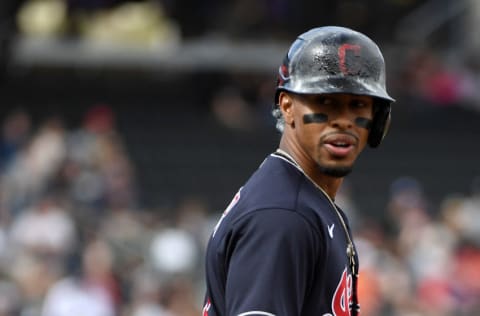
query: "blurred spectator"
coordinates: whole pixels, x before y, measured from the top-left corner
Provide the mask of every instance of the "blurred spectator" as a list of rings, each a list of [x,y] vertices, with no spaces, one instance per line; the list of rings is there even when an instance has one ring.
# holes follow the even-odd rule
[[[132,295],[131,310],[128,314],[128,316],[173,316],[175,315],[169,312],[162,303],[162,295],[164,294],[162,291],[161,283],[158,277],[154,272],[145,269],[135,272],[132,284]]]
[[[27,207],[35,200],[40,197],[43,192],[46,192],[60,169],[66,155],[65,138],[65,131],[61,119],[53,117],[45,121],[40,127],[38,131],[32,138],[26,147],[22,148],[17,157],[8,167],[2,179],[3,185],[3,193],[2,195],[4,207],[13,218],[23,209]]]
[[[367,239],[361,235],[356,237],[356,244],[357,250],[361,256],[359,259],[361,263],[359,283],[357,289],[360,301],[362,302],[362,312],[366,315],[377,315],[380,313],[384,299],[381,286],[381,273],[377,270],[378,268],[380,257],[379,250]]]
[[[400,231],[403,227],[407,227],[410,222],[414,225],[420,225],[425,221],[428,214],[428,202],[424,193],[423,188],[419,181],[412,177],[405,176],[395,179],[390,186],[390,196],[386,207],[390,221],[389,222],[394,233],[400,233]]]
[[[36,254],[24,252],[16,256],[8,270],[8,274],[14,284],[18,289],[19,297],[15,298],[19,302],[18,307],[19,315],[40,315],[44,297],[50,287],[62,273],[57,261],[51,259],[47,256],[41,256]]]
[[[478,268],[480,265],[480,246],[473,244],[467,242],[459,245],[453,258],[453,268],[451,272],[451,295],[455,300],[455,307],[452,311],[452,315],[477,315],[480,311],[480,273]]]
[[[30,208],[23,211],[12,223],[10,231],[10,237],[14,247],[21,252],[24,251],[40,255],[45,255],[55,257],[59,259],[64,260],[74,246],[76,238],[75,225],[69,213],[63,207],[55,197],[51,195],[45,195],[36,203]]]
[[[98,166],[100,173],[103,177],[103,182],[105,186],[105,203],[108,208],[131,208],[135,207],[137,203],[136,198],[136,190],[134,169],[119,138],[112,135],[113,137],[99,139],[99,155]]]
[[[33,179],[38,182],[38,189],[45,189],[51,182],[57,174],[66,156],[66,132],[63,125],[63,121],[59,118],[55,117],[49,117],[42,125],[39,130],[33,138],[28,149],[28,159],[27,163],[31,173],[29,176],[31,177],[30,182]]]
[[[117,310],[120,297],[118,285],[112,273],[112,258],[110,250],[106,243],[101,240],[95,240],[88,243],[84,249],[82,255],[82,265],[80,274],[76,277],[68,276],[55,283],[48,291],[42,310],[42,316],[69,316],[77,313],[81,311],[82,315],[91,316],[112,316],[116,315]]]
[[[454,297],[450,291],[450,287],[452,270],[452,261],[454,250],[456,246],[456,237],[441,223],[431,222],[416,234],[417,243],[412,248],[407,260],[413,271],[416,282],[419,303],[424,311],[431,315],[447,315],[452,312],[454,305]]]
[[[21,297],[19,290],[13,283],[5,280],[1,280],[0,283],[0,315],[3,316],[18,315],[20,307],[20,303]]]
[[[169,281],[164,288],[165,293],[163,301],[164,306],[167,308],[168,312],[175,316],[191,316],[200,315],[201,311],[199,307],[200,303],[196,297],[196,293],[194,285],[191,279],[187,277],[177,276]]]
[[[462,233],[467,239],[475,243],[480,247],[480,177],[477,176],[473,179],[471,187],[471,191],[469,196],[465,198],[461,206],[457,215],[461,224]]]
[[[74,279],[64,279],[55,284],[50,290],[46,299],[42,314],[42,316],[65,316],[74,314],[81,310],[82,315],[89,316],[114,316],[115,314],[112,306],[105,293],[102,289],[90,284],[86,284]]]
[[[26,144],[31,132],[31,119],[28,113],[24,110],[20,109],[16,109],[7,115],[2,125],[2,137],[0,143],[0,170],[4,171],[15,158],[18,153]]]
[[[113,269],[118,276],[119,281],[128,293],[132,288],[136,286],[135,274],[130,271],[135,271],[140,268],[145,264],[146,253],[148,252],[147,246],[149,241],[154,233],[145,224],[140,211],[123,208],[115,208],[110,210],[107,216],[100,222],[98,233],[109,245],[114,259],[113,265]]]
[[[64,169],[65,180],[70,187],[71,199],[81,207],[103,213],[109,208],[133,207],[136,203],[136,189],[134,179],[133,168],[115,126],[115,116],[111,108],[107,105],[100,104],[93,107],[86,112],[82,127],[71,133],[68,138],[68,149],[67,162]]]

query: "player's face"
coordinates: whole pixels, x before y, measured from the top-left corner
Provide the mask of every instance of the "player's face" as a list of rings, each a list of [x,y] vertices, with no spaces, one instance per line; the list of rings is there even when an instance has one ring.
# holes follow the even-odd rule
[[[291,108],[292,119],[289,130],[292,134],[292,140],[300,157],[316,164],[322,173],[336,177],[342,177],[348,174],[351,170],[357,157],[366,145],[373,116],[373,97],[347,94],[335,94],[307,95],[289,94],[292,103]]]

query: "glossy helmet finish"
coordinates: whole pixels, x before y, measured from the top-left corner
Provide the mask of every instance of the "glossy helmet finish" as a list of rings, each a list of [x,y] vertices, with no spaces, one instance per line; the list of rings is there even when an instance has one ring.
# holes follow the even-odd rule
[[[275,106],[278,106],[278,99],[280,91],[287,91],[302,94],[322,94],[343,93],[372,96],[375,100],[374,115],[368,141],[370,147],[377,147],[381,142],[387,132],[390,121],[391,103],[396,101],[387,94],[386,86],[385,63],[381,52],[376,44],[369,38],[363,34],[348,28],[333,26],[315,28],[300,35],[292,44],[279,70],[275,99]]]

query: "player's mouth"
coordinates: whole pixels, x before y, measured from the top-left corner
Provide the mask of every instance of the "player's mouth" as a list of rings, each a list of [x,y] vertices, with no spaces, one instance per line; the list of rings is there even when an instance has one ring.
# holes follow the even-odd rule
[[[330,154],[336,157],[341,158],[345,157],[351,153],[354,149],[357,143],[357,137],[351,134],[343,133],[333,133],[325,136],[322,140],[323,145]]]

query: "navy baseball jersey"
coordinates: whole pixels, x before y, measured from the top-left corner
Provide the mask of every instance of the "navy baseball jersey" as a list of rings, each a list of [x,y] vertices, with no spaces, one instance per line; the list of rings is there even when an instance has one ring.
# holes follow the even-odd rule
[[[344,316],[351,315],[349,308],[355,290],[350,264],[346,252],[348,240],[338,213],[342,216],[349,230],[347,220],[342,211],[337,212],[332,203],[290,160],[274,152],[264,161],[260,167],[237,193],[217,224],[207,247],[206,262],[206,284],[207,288],[203,316],[275,315],[280,316]]]

